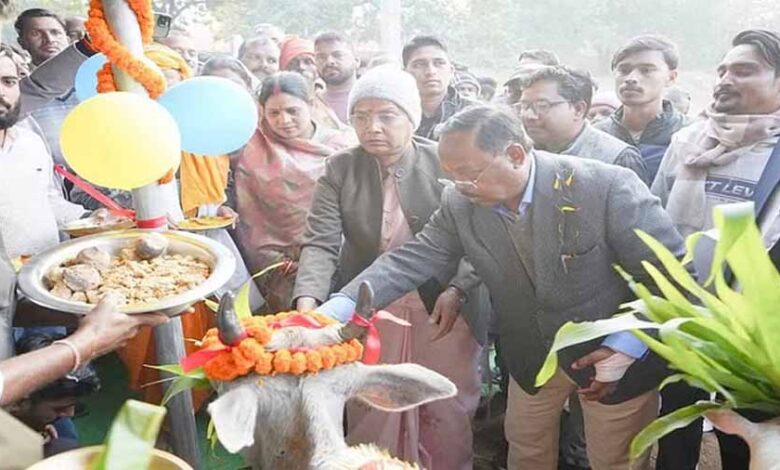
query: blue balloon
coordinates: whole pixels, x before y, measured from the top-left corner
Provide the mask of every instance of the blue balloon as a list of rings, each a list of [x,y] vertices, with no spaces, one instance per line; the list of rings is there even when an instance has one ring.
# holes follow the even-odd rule
[[[180,129],[182,150],[196,154],[214,156],[229,153],[239,149],[246,144],[255,131],[258,121],[258,112],[253,98],[243,87],[225,78],[206,76],[185,80],[167,90],[158,100],[173,116]]]
[[[105,54],[99,53],[92,56],[82,63],[78,69],[75,76],[75,91],[77,99],[82,102],[98,94],[97,89],[98,82],[97,77],[97,72],[103,67],[107,60]]]

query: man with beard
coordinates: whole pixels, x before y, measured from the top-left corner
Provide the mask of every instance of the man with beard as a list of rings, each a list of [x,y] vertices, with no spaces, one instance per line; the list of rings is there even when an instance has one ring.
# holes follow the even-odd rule
[[[268,36],[261,35],[249,39],[242,44],[239,50],[239,59],[256,78],[261,82],[265,78],[279,71],[280,47],[273,39]]]
[[[320,95],[323,101],[328,104],[342,122],[348,122],[348,96],[356,80],[356,71],[359,63],[350,44],[343,36],[335,32],[325,32],[316,37],[314,43],[316,67],[320,77],[325,84],[325,89]]]
[[[422,103],[423,114],[421,122],[415,133],[420,136],[438,141],[438,127],[459,111],[476,103],[462,97],[452,85],[454,70],[453,66],[449,58],[447,49],[443,41],[433,36],[417,36],[404,46],[402,53],[402,59],[405,70],[413,75],[416,79]]]
[[[664,100],[664,91],[676,81],[679,59],[675,45],[666,38],[653,35],[634,37],[614,54],[611,66],[615,77],[615,90],[623,105],[612,116],[597,123],[595,127],[612,135],[639,149],[646,163],[651,183],[657,172],[659,164],[671,140],[672,135],[686,124],[685,117],[673,107],[669,101]]]
[[[718,80],[714,89],[712,105],[703,113],[704,118],[679,131],[672,139],[651,189],[661,200],[679,232],[684,236],[713,228],[712,209],[717,205],[748,201],[755,202],[756,221],[776,267],[780,263],[780,155],[780,33],[763,30],[746,30],[736,35],[732,42],[732,49],[725,55],[717,69]],[[748,470],[748,448],[739,438],[718,433],[723,469]],[[699,269],[700,279],[707,279],[703,268],[711,265],[712,247],[704,236],[694,252],[694,265]],[[695,461],[681,460],[679,456],[664,457],[665,446],[662,439],[658,467],[680,469],[695,468]],[[692,395],[687,403],[678,401],[672,409],[665,404],[662,410],[668,412],[694,402],[696,397]],[[681,451],[684,443],[697,448],[699,443],[686,438],[678,447]],[[752,420],[761,417],[744,413]],[[674,439],[674,433],[665,439]]]
[[[4,240],[7,253],[10,258],[23,255],[32,255],[59,243],[59,225],[75,220],[86,214],[84,208],[66,201],[54,181],[52,160],[44,142],[33,132],[21,126],[16,126],[20,110],[19,68],[9,47],[0,44],[0,189],[0,235]]]
[[[337,130],[347,128],[346,121],[341,120],[317,92],[318,84],[318,71],[315,62],[315,47],[312,41],[294,36],[288,36],[283,42],[281,47],[280,62],[281,70],[296,72],[304,77],[309,87],[310,93],[314,98],[311,105],[312,118],[318,126]]]
[[[38,65],[61,52],[69,44],[64,21],[54,13],[48,10],[36,8],[23,11],[17,18],[14,26],[18,36],[18,44],[30,54],[34,67]]]

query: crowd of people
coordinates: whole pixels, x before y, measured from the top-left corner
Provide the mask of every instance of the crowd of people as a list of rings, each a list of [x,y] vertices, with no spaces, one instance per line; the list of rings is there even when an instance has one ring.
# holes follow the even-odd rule
[[[310,39],[286,34],[278,25],[260,24],[245,39],[236,56],[199,50],[186,29],[175,29],[146,48],[145,55],[161,69],[169,86],[202,74],[233,80],[256,98],[260,124],[246,146],[230,155],[207,157],[185,153],[174,181],[182,207],[168,215],[173,228],[184,216],[237,215],[235,229],[207,232],[238,255],[237,273],[220,292],[235,289],[268,265],[284,264],[252,284],[251,305],[256,314],[316,310],[347,322],[355,308],[358,284],[371,280],[378,305],[413,325],[380,324],[383,363],[417,362],[446,376],[458,386],[457,396],[394,415],[352,402],[347,408],[346,432],[348,443],[374,442],[400,458],[433,470],[471,469],[474,465],[473,419],[479,408],[485,355],[495,346],[502,395],[506,398],[505,449],[494,458],[495,468],[552,470],[558,468],[628,469],[630,440],[654,419],[707,397],[683,381],[657,389],[670,370],[632,334],[620,333],[560,352],[560,368],[548,384],[536,388],[535,377],[558,329],[566,322],[611,317],[633,295],[611,266],[617,263],[636,279],[652,285],[641,263],[660,263],[633,231],[641,228],[681,258],[686,252],[684,237],[713,227],[713,206],[753,200],[758,224],[774,262],[780,262],[780,34],[762,29],[739,32],[715,69],[718,78],[708,107],[691,110],[691,95],[676,85],[680,63],[675,43],[659,35],[641,35],[615,50],[610,64],[615,83],[598,86],[588,72],[565,66],[553,50],[524,50],[503,85],[455,62],[443,39],[428,34],[409,39],[398,58],[385,53],[359,59],[348,35],[325,31]],[[168,320],[157,314],[126,316],[108,298],[78,323],[30,303],[16,292],[13,260],[33,256],[63,241],[62,225],[80,218],[103,215],[100,203],[53,172],[53,164],[68,165],[58,145],[63,119],[79,102],[74,91],[75,71],[94,51],[81,17],[64,18],[39,8],[23,11],[16,20],[17,44],[0,45],[0,393],[0,405],[46,439],[47,456],[75,444],[78,435],[71,421],[79,398],[99,391],[99,378],[88,361],[118,348],[135,389],[156,379],[142,364],[154,362],[152,327]],[[660,470],[696,470],[703,437],[700,419],[660,440],[655,466]],[[748,469],[749,452],[739,438],[718,434],[723,469]],[[215,320],[206,308],[182,316],[186,337],[201,337]],[[693,269],[704,280],[713,253],[705,247],[695,253]],[[130,192],[100,188],[121,205],[132,206]],[[145,399],[159,402],[159,389],[147,388]],[[650,468],[649,453],[630,468]]]

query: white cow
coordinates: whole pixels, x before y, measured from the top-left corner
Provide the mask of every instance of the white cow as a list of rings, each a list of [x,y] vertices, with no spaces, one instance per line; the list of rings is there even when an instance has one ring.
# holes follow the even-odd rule
[[[219,440],[229,452],[240,452],[254,469],[281,470],[322,469],[385,469],[416,468],[391,458],[384,452],[372,446],[348,447],[344,439],[343,415],[346,401],[355,398],[381,410],[401,412],[429,402],[454,396],[457,391],[453,383],[439,374],[416,364],[382,365],[367,366],[361,363],[351,363],[312,375],[295,376],[283,374],[275,376],[250,375],[233,381],[214,383],[220,397],[208,406]],[[273,349],[316,346],[344,341],[362,334],[362,327],[333,325],[322,329],[286,328],[276,331],[267,348]],[[243,331],[232,307],[232,294],[223,296],[219,311],[220,339],[226,344],[234,344]]]

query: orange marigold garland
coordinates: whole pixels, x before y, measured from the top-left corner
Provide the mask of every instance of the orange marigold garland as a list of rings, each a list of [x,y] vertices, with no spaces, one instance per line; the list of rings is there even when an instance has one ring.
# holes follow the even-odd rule
[[[302,314],[298,312],[284,312],[275,315],[251,317],[240,320],[248,336],[237,345],[230,348],[222,344],[218,337],[217,328],[211,328],[201,342],[201,350],[212,350],[216,352],[215,356],[207,360],[203,365],[203,370],[209,379],[220,381],[230,381],[254,371],[260,375],[290,374],[297,375],[317,373],[324,369],[330,369],[338,365],[358,361],[363,357],[363,345],[355,339],[339,344],[324,346],[314,349],[293,351],[286,349],[275,351],[267,351],[264,346],[270,341],[274,329],[293,316],[304,315],[324,326],[337,322],[324,315],[313,312]]]
[[[90,0],[89,17],[85,26],[90,36],[90,40],[95,49],[100,51],[106,55],[108,61],[98,73],[98,84],[97,89],[100,93],[116,91],[117,89],[112,70],[112,65],[126,72],[134,79],[142,84],[152,98],[157,98],[166,90],[166,83],[164,77],[155,69],[151,67],[142,59],[135,57],[121,44],[114,37],[105,18],[101,0]],[[151,0],[125,0],[136,16],[141,31],[142,41],[145,45],[152,42],[154,29],[154,17]]]

